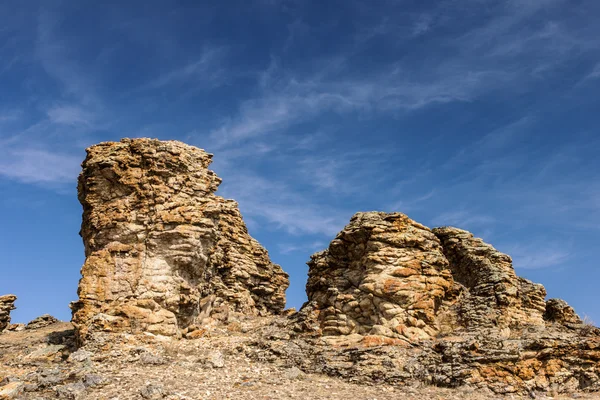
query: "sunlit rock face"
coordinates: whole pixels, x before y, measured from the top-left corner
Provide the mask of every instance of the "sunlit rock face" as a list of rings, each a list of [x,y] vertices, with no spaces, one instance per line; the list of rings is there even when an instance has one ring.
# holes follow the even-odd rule
[[[325,336],[353,335],[374,335],[404,340],[412,343],[454,333],[486,329],[507,330],[534,327],[543,327],[548,323],[581,323],[580,319],[564,301],[551,300],[546,304],[544,287],[516,275],[510,257],[465,230],[449,227],[430,229],[399,213],[365,212],[357,213],[324,251],[314,254],[309,262],[309,277],[306,289],[309,300],[298,315],[305,328],[314,330]]]
[[[444,254],[438,238],[426,227],[399,213],[368,212],[355,214],[349,223],[334,239],[327,250],[314,254],[309,263],[309,277],[306,289],[309,301],[302,312],[318,323],[323,335],[346,335],[351,334],[378,335],[415,341],[432,337],[437,333],[436,313],[453,284],[448,262]]]
[[[4,295],[0,296],[0,333],[9,326],[11,319],[10,312],[15,309],[14,303],[17,298],[15,295],[10,294],[8,295]]]
[[[267,251],[249,235],[235,201],[224,199],[214,194],[222,180],[214,172],[208,169],[212,156],[203,150],[174,141],[162,141],[147,139],[124,139],[119,142],[102,143],[88,148],[78,186],[79,199],[83,207],[82,235],[86,257],[78,290],[79,300],[72,304],[73,320],[80,340],[97,331],[141,333],[145,332],[169,336],[179,336],[197,328],[209,316],[225,317],[230,310],[255,316],[281,312],[285,305],[285,291],[289,284],[287,274],[270,261]]]

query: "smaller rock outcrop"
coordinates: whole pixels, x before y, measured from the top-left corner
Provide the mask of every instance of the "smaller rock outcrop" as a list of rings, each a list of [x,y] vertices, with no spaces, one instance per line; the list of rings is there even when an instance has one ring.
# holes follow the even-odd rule
[[[546,303],[544,318],[546,321],[558,323],[564,325],[573,324],[578,325],[583,323],[582,319],[577,315],[572,307],[568,305],[566,301],[560,299],[552,298],[554,299],[549,299]]]
[[[512,265],[511,257],[499,251],[467,231],[451,227],[433,228],[433,233],[440,239],[444,254],[448,260],[453,279],[462,285],[463,294],[452,311],[458,320],[459,325],[465,328],[481,328],[485,327],[510,328],[521,326],[544,325],[545,300],[546,292],[543,286],[517,276]]]
[[[15,309],[14,303],[17,298],[15,295],[10,294],[6,295],[0,296],[0,333],[9,326],[11,320],[10,316],[10,312]]]
[[[309,262],[309,276],[307,285],[308,303],[302,312],[315,320],[324,335],[346,335],[350,334],[377,335],[412,341],[430,338],[437,332],[435,318],[436,312],[453,283],[450,271],[439,240],[428,228],[399,213],[368,212],[355,214],[350,222],[331,243],[328,249],[312,256]]]
[[[48,314],[44,314],[44,315],[38,317],[29,322],[25,327],[25,329],[37,329],[42,328],[55,323],[60,322],[58,319]]]

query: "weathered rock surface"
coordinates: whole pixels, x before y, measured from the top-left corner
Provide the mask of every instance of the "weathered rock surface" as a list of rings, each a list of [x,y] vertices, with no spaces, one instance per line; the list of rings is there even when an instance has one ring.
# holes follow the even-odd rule
[[[554,299],[545,301],[545,288],[515,275],[511,258],[464,230],[446,227],[431,230],[398,213],[369,212],[356,214],[325,251],[314,254],[309,262],[309,279],[306,287],[309,300],[294,317],[298,334],[291,345],[269,340],[259,344],[271,356],[296,359],[301,369],[338,375],[356,381],[410,382],[415,379],[443,386],[466,386],[490,389],[497,393],[570,392],[581,390],[600,391],[600,330],[582,321],[565,301]],[[328,360],[327,365],[315,363],[315,359]],[[310,346],[306,344],[311,336],[315,338]]]
[[[11,320],[10,316],[10,312],[15,309],[14,303],[17,298],[15,295],[8,294],[10,295],[6,295],[0,296],[0,333],[10,325]]]
[[[88,148],[78,186],[79,198],[84,210],[81,233],[84,242],[86,258],[78,291],[79,301],[72,303],[73,321],[81,341],[94,331],[139,333],[144,332],[168,336],[177,336],[198,330],[206,317],[225,319],[230,311],[253,315],[264,315],[281,312],[285,305],[285,291],[288,285],[288,277],[279,266],[271,262],[265,249],[249,235],[235,201],[224,199],[214,194],[221,181],[208,167],[213,156],[204,151],[175,141],[164,142],[150,139],[124,139],[120,142],[107,142]]]
[[[575,313],[574,309],[570,306],[562,299],[556,299],[554,298],[547,301],[544,315],[544,319],[550,322],[554,322],[565,325],[576,324],[574,325],[580,324],[583,322],[579,316]]]
[[[106,342],[88,341],[83,348],[75,349],[73,329],[70,323],[57,323],[40,329],[6,333],[0,341],[0,399],[38,400],[43,399],[77,399],[94,400],[119,399],[140,399],[152,393],[162,394],[169,400],[212,399],[367,399],[390,400],[426,399],[451,400],[526,399],[534,398],[538,400],[597,399],[597,393],[568,392],[558,396],[549,384],[550,390],[533,389],[520,395],[498,396],[483,385],[469,384],[453,388],[439,387],[445,376],[464,380],[458,365],[441,359],[451,355],[450,348],[438,353],[432,347],[380,346],[366,346],[358,344],[342,347],[328,345],[321,339],[290,335],[287,318],[279,316],[259,317],[245,316],[234,324],[211,325],[209,336],[193,340],[164,339],[145,335],[111,334],[105,336]],[[502,384],[502,370],[498,369],[496,386],[502,390],[517,390]],[[561,382],[564,378],[559,369],[549,378],[554,382]],[[468,346],[472,347],[479,342],[467,341],[456,345],[456,349]],[[473,358],[482,356],[479,351],[468,350],[465,354]],[[217,356],[219,368],[208,362],[211,354]],[[539,343],[548,346],[556,339],[540,339]],[[522,368],[523,375],[538,367],[532,362],[532,367]],[[554,362],[547,362],[547,370],[552,371]],[[498,346],[505,346],[508,342],[500,341]],[[161,362],[147,362],[153,359]]]
[[[469,232],[456,228],[444,227],[433,229],[433,233],[441,240],[444,253],[448,259],[453,279],[462,285],[462,296],[452,311],[461,326],[467,328],[485,327],[514,328],[519,326],[544,325],[543,317],[546,307],[545,298],[546,292],[543,286],[519,277],[515,273],[510,256],[500,252],[490,245],[475,237]]]
[[[58,319],[48,314],[44,314],[44,315],[38,317],[29,322],[25,327],[25,329],[37,329],[42,328],[55,323],[60,322]]]
[[[388,214],[380,212],[357,213],[331,243],[328,249],[311,257],[307,289],[308,303],[307,307],[324,335],[371,334],[415,341],[435,336],[437,329],[435,318],[436,312],[453,283],[448,264],[439,241],[430,229],[399,213]]]

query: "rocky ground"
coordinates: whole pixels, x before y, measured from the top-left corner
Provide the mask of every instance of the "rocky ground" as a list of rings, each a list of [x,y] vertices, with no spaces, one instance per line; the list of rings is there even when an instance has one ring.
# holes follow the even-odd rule
[[[515,399],[519,398],[558,399],[595,399],[600,397],[597,393],[583,393],[561,394],[533,392],[524,395],[510,394],[494,394],[490,389],[460,388],[442,388],[416,381],[408,384],[353,383],[351,379],[320,373],[306,373],[294,365],[294,361],[285,357],[273,358],[263,356],[264,335],[273,326],[280,322],[270,318],[254,318],[209,329],[201,336],[192,340],[165,339],[149,335],[106,335],[79,349],[75,347],[73,327],[70,323],[58,322],[38,328],[3,333],[0,337],[0,399],[195,399],[369,399],[376,400],[395,399]],[[285,338],[270,338],[271,342],[286,342]]]

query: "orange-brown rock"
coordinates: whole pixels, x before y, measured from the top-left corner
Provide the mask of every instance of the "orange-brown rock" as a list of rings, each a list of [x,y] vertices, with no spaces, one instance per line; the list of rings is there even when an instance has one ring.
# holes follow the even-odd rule
[[[96,331],[140,333],[145,332],[168,336],[179,336],[191,326],[202,325],[204,318],[217,315],[225,318],[230,310],[255,316],[281,312],[284,307],[288,277],[279,266],[271,262],[265,249],[249,235],[235,201],[224,199],[214,194],[221,181],[214,172],[208,169],[212,156],[203,150],[174,141],[162,141],[147,139],[124,139],[119,142],[102,143],[88,148],[78,186],[79,199],[83,207],[82,234],[86,257],[78,290],[79,300],[72,304],[73,320],[80,341]]]
[[[368,212],[356,214],[331,243],[328,249],[312,256],[309,265],[309,276],[307,286],[308,302],[303,313],[312,315],[324,335],[346,335],[350,334],[377,335],[414,341],[431,338],[437,334],[436,313],[453,282],[440,242],[430,229],[399,213]]]
[[[358,381],[406,382],[415,379],[441,386],[466,386],[491,389],[495,393],[520,393],[592,391],[600,391],[600,329],[584,323],[564,301],[555,299],[545,301],[545,287],[517,276],[513,268],[511,258],[464,230],[446,227],[431,230],[399,213],[368,212],[356,214],[325,250],[312,256],[309,262],[308,301],[294,318],[294,328],[300,337],[306,336],[325,344],[316,349],[303,347],[300,341],[289,349],[303,348],[310,355],[295,359],[328,360],[320,371]],[[281,354],[283,346],[261,343],[262,348],[273,347],[274,354]],[[305,366],[313,370],[314,361],[307,361]]]
[[[10,317],[10,312],[15,309],[14,303],[17,298],[15,295],[10,294],[8,295],[4,295],[0,296],[0,333],[10,325],[11,318]]]

